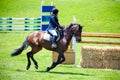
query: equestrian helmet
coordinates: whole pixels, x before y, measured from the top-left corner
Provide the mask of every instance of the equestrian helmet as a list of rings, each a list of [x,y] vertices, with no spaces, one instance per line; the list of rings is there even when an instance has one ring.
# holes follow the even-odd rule
[[[60,11],[56,8],[53,8],[52,11],[53,14],[58,15],[56,14]]]

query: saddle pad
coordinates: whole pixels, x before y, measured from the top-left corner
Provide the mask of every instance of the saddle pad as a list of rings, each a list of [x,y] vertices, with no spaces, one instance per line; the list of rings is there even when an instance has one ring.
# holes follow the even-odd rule
[[[51,39],[51,38],[50,34],[46,33],[45,33],[43,37],[44,40],[50,41]]]
[[[43,37],[44,40],[51,41],[52,40],[52,36],[50,34],[46,33],[45,33]],[[56,41],[59,41],[60,40],[60,36],[59,34]]]

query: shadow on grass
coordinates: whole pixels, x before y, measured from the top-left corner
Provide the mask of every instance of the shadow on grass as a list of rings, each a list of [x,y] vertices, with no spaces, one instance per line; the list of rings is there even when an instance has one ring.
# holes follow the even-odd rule
[[[84,73],[74,72],[64,72],[52,71],[48,72],[44,71],[36,71],[34,72],[45,73],[57,74],[68,75],[75,75],[88,76],[95,76],[93,75]],[[18,69],[15,71],[20,72],[26,72],[26,70],[22,70]]]
[[[56,71],[52,72],[54,71],[49,72],[43,71],[36,71],[42,73],[46,73],[57,74],[70,75],[75,75],[88,76],[93,76],[93,75],[82,73],[69,72],[58,72]]]
[[[17,69],[16,71],[19,72],[26,72],[26,70]]]

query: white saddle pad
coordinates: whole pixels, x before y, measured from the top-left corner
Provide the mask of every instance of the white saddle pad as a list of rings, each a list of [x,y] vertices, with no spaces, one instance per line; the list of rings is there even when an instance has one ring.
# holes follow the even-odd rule
[[[50,41],[51,39],[51,38],[50,34],[46,33],[45,33],[43,37],[44,40]]]
[[[50,34],[46,33],[45,33],[43,37],[44,40],[51,41],[52,40],[52,36]],[[58,41],[60,39],[60,35],[59,34],[56,41]]]

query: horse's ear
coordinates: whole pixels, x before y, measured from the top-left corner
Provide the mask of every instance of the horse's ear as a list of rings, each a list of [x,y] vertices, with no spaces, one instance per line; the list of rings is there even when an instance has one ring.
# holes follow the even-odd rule
[[[82,29],[83,27],[83,25],[82,27],[79,23],[79,29]]]
[[[72,25],[73,26],[72,22],[69,26],[69,29]]]
[[[74,25],[72,24],[71,22],[70,27]]]

